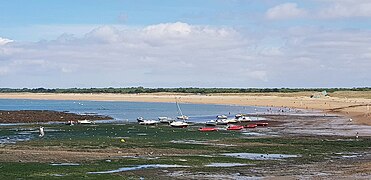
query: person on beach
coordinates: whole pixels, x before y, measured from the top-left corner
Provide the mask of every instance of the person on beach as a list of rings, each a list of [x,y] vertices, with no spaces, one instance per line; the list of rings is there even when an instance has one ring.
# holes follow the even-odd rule
[[[44,132],[44,127],[40,126],[39,131],[40,135],[39,133],[39,137],[44,137],[45,133]]]

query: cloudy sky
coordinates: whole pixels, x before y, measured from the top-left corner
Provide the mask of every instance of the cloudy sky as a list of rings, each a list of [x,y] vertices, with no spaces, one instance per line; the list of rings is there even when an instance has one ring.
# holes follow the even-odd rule
[[[303,1],[267,0],[91,0],[64,0],[57,1],[35,0],[19,0],[15,1],[1,1],[0,6],[0,87],[11,87],[15,88],[30,87],[62,88],[71,87],[124,87],[133,86],[156,87],[346,87],[371,86],[371,0],[307,0]]]

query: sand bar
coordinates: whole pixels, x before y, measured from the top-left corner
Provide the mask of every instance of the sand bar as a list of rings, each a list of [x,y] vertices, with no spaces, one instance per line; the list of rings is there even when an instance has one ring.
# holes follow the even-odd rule
[[[165,93],[143,94],[66,94],[44,93],[0,93],[0,98],[5,99],[28,99],[51,100],[83,100],[106,101],[120,101],[143,102],[174,102],[177,97],[179,102],[184,103],[213,104],[235,105],[258,106],[287,107],[305,109],[309,109],[322,110],[329,113],[337,113],[353,119],[354,123],[367,125],[371,125],[371,99],[367,98],[326,97],[320,98],[310,98],[307,94],[299,93],[289,93],[286,95],[282,95],[273,93],[255,94],[214,94],[210,95],[182,94]]]

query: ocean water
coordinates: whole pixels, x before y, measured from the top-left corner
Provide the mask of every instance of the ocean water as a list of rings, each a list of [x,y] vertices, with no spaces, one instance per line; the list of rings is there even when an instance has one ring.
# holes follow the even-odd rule
[[[45,110],[66,111],[80,114],[89,113],[95,113],[101,115],[107,115],[112,117],[118,121],[127,120],[131,122],[135,122],[137,117],[143,117],[146,119],[156,119],[160,116],[165,116],[174,118],[178,115],[177,108],[175,103],[161,103],[139,102],[128,102],[106,101],[83,101],[61,100],[36,100],[14,99],[0,99],[0,110]],[[189,121],[198,122],[204,122],[211,119],[215,119],[216,115],[224,114],[229,116],[231,118],[238,113],[248,113],[263,112],[267,109],[263,107],[244,106],[222,105],[196,104],[184,104],[180,102],[179,104],[184,115],[189,116]]]

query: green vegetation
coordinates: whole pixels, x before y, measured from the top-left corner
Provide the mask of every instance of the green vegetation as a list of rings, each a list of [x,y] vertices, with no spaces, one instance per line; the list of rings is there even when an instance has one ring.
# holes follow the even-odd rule
[[[31,89],[27,88],[20,89],[4,88],[0,88],[0,93],[15,93],[19,92],[40,93],[120,93],[124,94],[145,93],[157,93],[161,92],[172,93],[199,93],[203,94],[222,93],[283,93],[287,93],[309,91],[326,91],[330,93],[340,91],[371,91],[371,87],[344,88],[196,88],[192,87],[184,88],[151,88],[137,87],[117,88],[76,88],[58,89],[35,88]]]
[[[14,145],[4,145],[14,149],[21,149],[25,151],[29,149],[54,150],[62,150],[80,152],[93,152],[97,150],[101,152],[117,152],[117,151],[138,153],[139,157],[124,157],[119,154],[111,157],[109,161],[103,160],[75,160],[80,166],[54,166],[44,162],[37,162],[37,156],[34,162],[14,162],[0,161],[0,179],[12,179],[25,178],[46,179],[63,177],[69,179],[83,178],[94,179],[138,179],[142,177],[149,179],[167,174],[161,169],[146,169],[109,174],[87,174],[87,172],[114,170],[118,168],[149,164],[176,164],[190,167],[178,169],[167,168],[169,172],[180,170],[192,172],[218,173],[223,172],[228,174],[233,173],[247,173],[250,168],[263,168],[298,164],[302,165],[331,160],[336,161],[341,158],[342,154],[363,153],[368,152],[371,145],[370,139],[366,137],[355,140],[349,137],[323,136],[308,137],[292,136],[255,138],[236,131],[200,132],[196,130],[201,126],[194,126],[183,129],[175,129],[166,125],[150,126],[141,126],[133,123],[118,125],[112,124],[80,125],[70,126],[54,124],[45,125],[46,133],[45,138],[38,138],[37,132],[32,133],[33,138],[29,141],[18,142]],[[243,153],[279,154],[290,154],[299,155],[301,157],[275,161],[252,160],[222,156],[221,153]],[[23,125],[21,126],[6,126],[0,127],[1,136],[11,136],[23,132],[28,132],[37,129],[38,125]],[[253,164],[253,166],[224,168],[206,167],[209,163],[234,163]],[[119,140],[123,138],[127,141],[123,143]],[[197,144],[197,142],[204,142],[204,144]],[[148,152],[154,152],[153,156]]]

